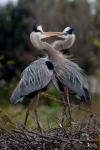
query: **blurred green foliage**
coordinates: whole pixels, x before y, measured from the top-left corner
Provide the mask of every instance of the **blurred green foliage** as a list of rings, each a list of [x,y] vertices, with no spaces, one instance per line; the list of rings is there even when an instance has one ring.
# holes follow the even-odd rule
[[[100,39],[94,39],[93,44],[98,48],[100,48]]]

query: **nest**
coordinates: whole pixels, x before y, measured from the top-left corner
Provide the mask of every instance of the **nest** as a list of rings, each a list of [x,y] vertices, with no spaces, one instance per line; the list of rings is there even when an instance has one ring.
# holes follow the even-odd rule
[[[30,128],[26,128],[23,124],[19,124],[12,129],[10,129],[6,128],[7,131],[5,132],[1,132],[3,133],[0,137],[0,150],[95,150],[100,149],[100,114],[93,114],[92,112],[88,111],[85,110],[87,115],[86,115],[84,119],[80,121],[77,121],[73,120],[71,112],[69,107],[69,110],[67,114],[65,113],[63,117],[58,122],[58,127],[54,129],[49,129],[46,131],[45,131],[42,129],[41,131],[34,129]],[[3,117],[4,119],[4,114]],[[7,123],[7,118],[6,121]]]
[[[7,132],[3,135],[0,138],[0,150],[93,150],[97,149],[100,143],[100,130],[97,128],[96,123],[97,122],[91,124],[91,121],[89,121],[89,123],[85,125],[82,129],[81,124],[75,122],[71,122],[71,126],[69,128],[65,128],[60,125],[60,128],[50,129],[48,131],[44,131],[40,132],[34,129],[34,130],[30,128],[27,128],[23,125],[21,125],[17,128]]]

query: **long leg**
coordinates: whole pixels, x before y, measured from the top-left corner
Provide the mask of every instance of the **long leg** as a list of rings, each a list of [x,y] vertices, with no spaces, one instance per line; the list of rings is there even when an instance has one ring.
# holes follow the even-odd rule
[[[65,107],[68,106],[68,110],[69,116],[70,128],[72,126],[71,121],[72,120],[70,108],[70,103],[69,96],[69,92],[67,87],[64,87],[64,95],[65,103]]]
[[[38,115],[37,111],[37,107],[40,95],[40,91],[37,95],[37,97],[34,110],[36,121],[38,129],[42,132],[42,129],[40,125]]]
[[[61,124],[63,128],[64,126],[64,121],[65,115],[67,118],[66,110],[65,97],[64,92],[62,96],[62,100],[63,104],[62,102],[63,108],[62,115]]]
[[[63,109],[63,114],[61,122],[61,123],[63,127],[64,121],[64,117],[66,116],[67,118],[66,109],[67,106],[68,110],[68,111],[70,122],[71,125],[71,116],[70,107],[69,94],[68,89],[65,85],[64,90],[63,103],[64,108]]]
[[[26,112],[24,124],[26,125],[30,111],[31,111],[31,107],[33,103],[33,98],[30,102]]]
[[[35,116],[38,129],[41,131],[41,128],[39,122],[37,111],[37,107],[39,99],[40,93],[39,91],[35,98],[32,99],[30,103],[26,112],[26,114],[24,123],[26,126],[27,121],[30,111],[32,111],[34,109]]]
[[[68,104],[70,106],[69,93],[68,89],[65,85],[64,90],[64,97],[66,107]]]

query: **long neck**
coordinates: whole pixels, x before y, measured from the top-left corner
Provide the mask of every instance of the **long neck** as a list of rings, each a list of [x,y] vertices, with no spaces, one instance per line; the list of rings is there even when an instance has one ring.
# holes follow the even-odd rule
[[[43,48],[48,55],[50,60],[56,62],[61,62],[62,61],[64,57],[63,54],[58,51],[57,51],[52,47],[51,46],[51,45],[45,42],[42,42]]]
[[[40,50],[44,49],[42,47],[41,41],[39,39],[39,35],[37,35],[37,33],[32,32],[30,35],[30,40],[33,46],[39,50]]]
[[[50,60],[54,61],[55,62],[63,62],[60,60],[63,60],[64,56],[58,51],[57,51],[52,47],[51,46],[51,45],[45,42],[43,42],[39,39],[39,35],[38,35],[35,33],[31,33],[30,35],[30,39],[34,47],[38,49],[39,50],[44,50],[48,55]]]

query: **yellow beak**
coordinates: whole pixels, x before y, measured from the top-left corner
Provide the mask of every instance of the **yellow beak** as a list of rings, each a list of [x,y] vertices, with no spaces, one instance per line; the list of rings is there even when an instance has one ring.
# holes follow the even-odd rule
[[[42,35],[41,39],[47,38],[50,37],[56,36],[61,37],[59,36],[65,35],[61,32],[43,32]]]

